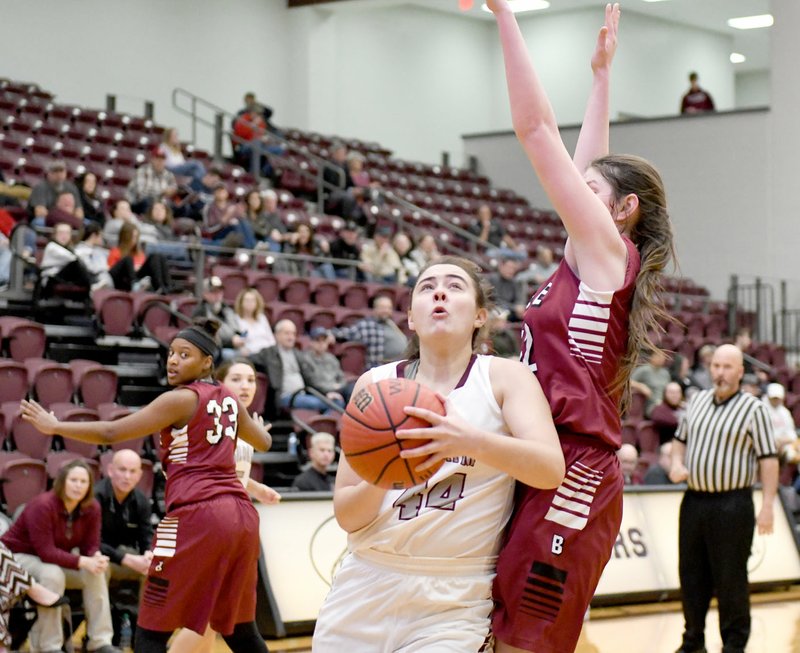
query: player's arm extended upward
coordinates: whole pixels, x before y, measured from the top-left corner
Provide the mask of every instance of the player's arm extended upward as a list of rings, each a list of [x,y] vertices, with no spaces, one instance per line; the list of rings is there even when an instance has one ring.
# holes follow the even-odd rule
[[[42,433],[48,435],[58,434],[68,438],[91,443],[105,445],[149,435],[170,426],[184,426],[196,410],[198,401],[196,393],[187,389],[177,389],[166,392],[141,409],[121,419],[112,421],[62,422],[34,401],[21,401],[21,416]]]
[[[334,495],[334,508],[335,516],[341,528],[348,532],[354,532],[366,526],[376,518],[380,509],[386,490],[370,484],[359,477],[348,464],[345,455],[341,452],[338,464]],[[367,372],[359,378],[353,390],[353,397],[365,386],[372,382],[371,373]]]

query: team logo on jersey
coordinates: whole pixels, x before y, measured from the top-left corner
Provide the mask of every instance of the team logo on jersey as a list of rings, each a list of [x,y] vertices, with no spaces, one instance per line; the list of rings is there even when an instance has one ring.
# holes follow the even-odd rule
[[[532,296],[526,307],[527,308],[540,306],[551,289],[554,283],[551,281],[543,288],[536,295]]]

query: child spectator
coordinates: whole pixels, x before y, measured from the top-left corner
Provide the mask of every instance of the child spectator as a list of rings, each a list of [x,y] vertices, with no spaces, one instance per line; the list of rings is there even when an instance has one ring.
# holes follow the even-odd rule
[[[158,148],[165,158],[165,165],[167,169],[175,175],[182,176],[187,176],[197,180],[201,180],[205,174],[205,168],[199,161],[193,160],[187,161],[184,156],[179,138],[178,131],[174,128],[170,128],[165,131],[163,141]]]

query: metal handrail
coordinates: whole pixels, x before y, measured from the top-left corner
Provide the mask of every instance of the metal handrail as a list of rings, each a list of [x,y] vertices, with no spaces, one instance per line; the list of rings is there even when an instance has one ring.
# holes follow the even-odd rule
[[[221,157],[221,138],[224,134],[234,139],[239,138],[230,130],[221,125],[226,118],[229,123],[236,116],[225,109],[182,88],[176,87],[172,93],[172,103],[175,110],[192,118],[192,143],[196,142],[196,124],[199,123],[215,130],[215,156]],[[427,217],[441,227],[473,245],[470,252],[446,243],[445,248],[468,258],[484,255],[492,246],[481,240],[472,233],[451,223],[432,212],[401,197],[392,191],[376,189],[380,198],[388,200]],[[317,184],[317,211],[324,212],[324,191],[344,187],[344,175],[338,167],[331,166],[329,161],[297,146],[279,134],[270,133],[270,139],[274,139],[288,150],[302,155],[316,164],[318,172],[315,180]],[[323,171],[326,167],[336,171],[340,181],[339,187],[324,181]],[[198,115],[198,107],[206,108],[214,113],[214,122]],[[278,158],[271,154],[258,148],[254,148],[254,162],[260,154],[264,154],[273,162],[278,162]],[[298,166],[292,166],[293,171],[308,179],[315,179],[308,171]],[[403,228],[412,226],[390,215],[390,219]],[[191,109],[181,105],[181,99],[188,99],[191,103]],[[286,165],[288,160],[280,159],[280,165]],[[260,170],[256,169],[253,173],[259,176]],[[259,127],[251,122],[250,127]]]
[[[176,86],[172,93],[172,103],[175,110],[192,119],[192,144],[196,144],[198,123],[214,130],[214,157],[222,159],[222,137],[227,136],[233,142],[241,142],[241,138],[230,129],[223,126],[226,121],[230,124],[237,116],[229,111],[182,88]],[[279,161],[281,166],[289,165],[293,170],[305,178],[314,180],[317,186],[317,202],[319,211],[323,213],[324,191],[344,188],[346,177],[340,167],[334,166],[326,159],[299,147],[281,135],[273,132],[268,132],[269,140],[277,142],[285,149],[302,155],[317,165],[317,176],[313,175],[306,170],[284,158]],[[253,147],[251,162],[251,173],[260,179],[260,156],[266,156],[273,163],[278,163],[278,158],[264,148]],[[338,186],[325,181],[323,174],[326,168],[332,170],[337,174],[339,181]],[[198,114],[198,107],[213,111],[214,121],[210,120]],[[188,98],[191,103],[191,109],[181,105],[181,98]],[[260,125],[249,121],[244,122],[254,129],[260,128]]]

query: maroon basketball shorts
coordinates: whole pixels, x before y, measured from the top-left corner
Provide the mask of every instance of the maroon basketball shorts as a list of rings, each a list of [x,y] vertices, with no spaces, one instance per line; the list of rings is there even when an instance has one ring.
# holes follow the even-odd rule
[[[498,640],[513,646],[538,653],[573,653],[580,635],[583,619],[604,568],[610,557],[621,524],[623,481],[615,451],[595,445],[588,437],[561,435],[561,441],[566,463],[566,477],[557,490],[538,490],[519,484],[514,513],[499,557],[493,593],[496,604],[493,620],[493,631]]]
[[[157,527],[153,542],[154,557],[149,569],[141,602],[138,623],[144,628],[157,631],[173,631],[181,626],[202,634],[209,623],[215,631],[229,635],[236,624],[253,621],[255,617],[257,566],[259,554],[259,517],[251,503],[234,495],[220,495],[209,500],[179,507],[169,512]]]

